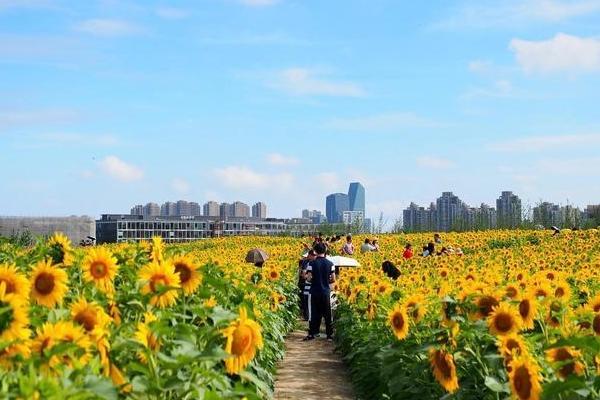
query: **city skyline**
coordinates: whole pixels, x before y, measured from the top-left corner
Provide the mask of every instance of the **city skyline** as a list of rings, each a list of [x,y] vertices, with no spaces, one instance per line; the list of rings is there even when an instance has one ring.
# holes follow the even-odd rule
[[[365,214],[376,219],[381,211],[393,221],[412,200],[423,205],[443,191],[458,192],[467,204],[495,203],[490,194],[509,189],[532,206],[541,200],[584,206],[600,203],[600,185],[593,185],[600,166],[600,115],[594,105],[600,103],[600,2],[596,0],[536,0],[429,2],[393,2],[385,0],[337,2],[216,0],[207,2],[179,1],[166,9],[164,1],[103,1],[34,0],[0,2],[0,176],[0,215],[98,215],[155,199],[159,204],[177,196],[202,204],[212,199],[264,200],[274,218],[300,214],[300,209],[324,210],[322,199],[330,193],[346,193],[346,182],[361,182],[370,195]]]

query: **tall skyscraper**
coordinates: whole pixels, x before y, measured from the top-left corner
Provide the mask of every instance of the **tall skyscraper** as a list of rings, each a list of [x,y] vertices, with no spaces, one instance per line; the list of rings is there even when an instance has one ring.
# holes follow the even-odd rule
[[[163,203],[160,209],[160,215],[163,216],[176,216],[177,214],[177,204],[173,202],[168,201],[164,203]]]
[[[131,209],[130,214],[133,215],[143,215],[144,213],[144,209],[143,205],[136,205],[132,208]]]
[[[143,214],[146,218],[147,217],[159,216],[161,210],[158,204],[150,202],[145,205],[143,209]]]
[[[249,217],[250,215],[250,207],[246,204],[242,202],[238,201],[237,201],[232,204],[233,217]]]
[[[460,223],[465,214],[464,212],[466,207],[460,199],[451,192],[443,192],[441,197],[437,199],[436,203],[437,215],[437,230],[444,231],[449,231],[455,227],[455,224]]]
[[[327,196],[326,201],[326,212],[327,220],[331,223],[343,223],[343,211],[349,211],[349,198],[347,194],[341,193],[335,193]]]
[[[258,202],[252,206],[252,217],[263,219],[265,219],[267,214],[267,207],[265,203],[261,202]]]
[[[216,217],[220,216],[220,207],[218,203],[214,201],[208,201],[210,202],[205,203],[203,207],[203,215],[206,216],[212,217]]]
[[[497,216],[497,224],[499,228],[515,228],[521,225],[522,219],[522,207],[520,198],[512,193],[511,191],[503,191],[496,202]]]
[[[348,194],[349,200],[349,211],[362,211],[364,217],[365,209],[365,189],[363,185],[358,182],[350,183],[349,188]]]
[[[191,210],[190,203],[184,200],[178,200],[176,204],[176,215],[181,216],[188,216],[192,215]]]

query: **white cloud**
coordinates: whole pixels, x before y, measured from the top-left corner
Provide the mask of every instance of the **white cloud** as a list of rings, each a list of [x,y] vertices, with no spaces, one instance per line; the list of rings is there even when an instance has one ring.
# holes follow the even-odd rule
[[[12,128],[34,126],[38,125],[57,124],[68,123],[77,119],[79,115],[75,110],[63,109],[47,109],[43,110],[26,110],[0,111],[0,133],[4,130]]]
[[[452,168],[456,165],[453,161],[446,159],[438,157],[430,156],[420,156],[422,157],[417,157],[416,162],[418,166],[427,168],[436,169],[447,169]]]
[[[276,189],[278,190],[291,188],[295,177],[290,173],[267,174],[257,172],[245,166],[229,166],[222,168],[218,168],[213,171],[214,176],[218,179],[219,183],[226,187],[234,189]]]
[[[492,86],[488,87],[480,87],[472,88],[468,90],[463,94],[460,97],[464,99],[470,99],[483,97],[498,98],[509,98],[514,97],[518,94],[515,91],[511,82],[507,80],[499,80],[494,82]]]
[[[272,153],[267,155],[267,160],[270,164],[278,166],[291,166],[299,164],[299,160],[297,158],[290,156],[286,156],[279,153]]]
[[[517,152],[538,151],[555,148],[559,148],[581,146],[600,145],[600,134],[574,134],[572,135],[536,136],[519,138],[501,142],[493,143],[487,146],[490,150],[508,152]]]
[[[100,163],[102,170],[110,176],[116,179],[124,182],[128,182],[142,179],[144,175],[142,169],[136,166],[129,164],[115,156],[106,156]]]
[[[280,1],[278,0],[239,0],[241,4],[248,6],[254,7],[258,7],[271,6],[276,4]]]
[[[518,39],[511,40],[509,47],[514,52],[518,63],[527,73],[540,72],[544,73],[557,72],[576,72],[595,71],[600,70],[600,39],[594,38],[583,38],[562,33],[558,33],[552,39],[540,41],[530,41]]]
[[[128,21],[116,19],[89,19],[79,23],[75,26],[75,30],[96,36],[105,37],[112,37],[125,36],[137,34],[142,32],[142,29],[138,26]]]
[[[341,183],[340,179],[335,172],[322,172],[315,177],[315,181],[323,187],[329,190],[337,190],[334,188],[340,187]]]
[[[185,194],[189,193],[190,189],[190,185],[185,179],[181,178],[174,178],[171,183],[172,188],[177,192],[180,194]]]
[[[73,133],[48,133],[38,135],[38,138],[43,141],[51,142],[63,145],[78,145],[101,146],[114,146],[119,143],[118,139],[112,135],[88,135]]]
[[[489,61],[483,60],[474,60],[468,63],[468,69],[470,72],[479,73],[484,73],[488,71],[489,71],[493,64]]]
[[[439,127],[438,123],[416,115],[410,112],[392,112],[356,118],[335,118],[326,123],[325,127],[329,129],[352,131],[393,131],[406,128],[416,128]]]
[[[299,96],[306,95],[334,96],[343,97],[360,97],[365,95],[365,91],[357,83],[342,81],[332,81],[318,77],[315,71],[304,68],[289,68],[278,72],[276,78],[271,84],[275,88],[282,90],[290,94]]]
[[[539,161],[537,165],[537,169],[544,174],[550,174],[572,176],[597,176],[598,171],[600,170],[600,157],[591,157],[587,158],[576,158],[566,159],[544,160]]]
[[[561,1],[557,0],[508,0],[503,2],[491,1],[472,2],[468,5],[454,10],[452,15],[447,18],[432,25],[433,29],[458,29],[465,28],[488,29],[492,27],[506,27],[527,25],[533,22],[550,23],[562,21],[574,18],[593,14],[600,11],[600,0]]]
[[[180,8],[170,7],[161,7],[155,10],[156,15],[164,19],[173,20],[177,20],[186,18],[190,15],[189,11]]]

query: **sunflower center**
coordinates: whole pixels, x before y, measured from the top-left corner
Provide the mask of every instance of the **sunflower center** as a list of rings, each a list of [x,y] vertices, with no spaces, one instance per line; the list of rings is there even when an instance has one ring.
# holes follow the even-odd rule
[[[598,335],[600,335],[600,315],[596,315],[593,320],[593,328],[594,332]]]
[[[513,326],[513,323],[511,315],[504,313],[499,313],[495,318],[495,325],[498,331],[501,332],[505,333],[511,330]]]
[[[507,297],[512,298],[513,298],[517,296],[517,292],[516,288],[512,287],[508,287],[506,290],[506,293]]]
[[[506,343],[506,347],[511,354],[513,350],[517,350],[517,354],[519,354],[521,349],[519,344],[516,340],[512,339],[509,339]]]
[[[77,314],[74,318],[76,322],[83,326],[86,331],[89,332],[93,330],[97,323],[96,315],[94,311],[89,309],[85,309]]]
[[[497,306],[499,304],[498,302],[494,297],[490,296],[482,296],[478,302],[478,308],[481,314],[486,317],[492,312],[493,307]]]
[[[105,277],[108,273],[108,268],[106,264],[102,262],[98,261],[95,261],[90,267],[90,272],[92,276],[96,279],[101,279]]]
[[[0,284],[3,283],[5,283],[5,293],[8,294],[14,293],[15,289],[15,286],[13,281],[2,278],[0,278]]]
[[[34,284],[36,291],[42,295],[46,295],[51,294],[55,286],[55,279],[53,275],[45,272],[41,272],[36,278]]]
[[[13,311],[12,307],[8,304],[0,301],[0,333],[2,333],[7,329],[8,329],[10,325],[13,321]]]
[[[519,304],[519,312],[522,318],[526,318],[529,316],[530,310],[530,305],[528,300],[522,300]]]
[[[232,350],[232,354],[238,356],[242,355],[248,351],[251,345],[252,332],[250,328],[244,325],[240,325],[234,332],[233,335]]]
[[[162,288],[163,287],[168,285],[168,281],[166,276],[163,274],[157,274],[153,276],[152,277],[150,281],[150,288],[152,292],[156,292]]]
[[[514,377],[514,386],[517,393],[520,399],[529,399],[531,392],[532,388],[532,384],[530,374],[528,370],[525,366],[520,366],[515,370]]]
[[[556,298],[557,297],[562,297],[566,294],[564,288],[560,287],[558,287],[555,291]]]
[[[393,316],[392,321],[392,323],[394,327],[394,329],[399,330],[403,328],[405,323],[403,316],[399,313],[397,313]]]
[[[190,267],[185,264],[181,263],[177,263],[175,266],[175,272],[179,275],[180,279],[180,283],[183,284],[187,282],[191,279],[192,273]]]
[[[446,379],[450,379],[452,376],[452,371],[451,367],[447,361],[443,352],[437,350],[434,359],[435,364],[437,368],[441,373],[444,377]]]

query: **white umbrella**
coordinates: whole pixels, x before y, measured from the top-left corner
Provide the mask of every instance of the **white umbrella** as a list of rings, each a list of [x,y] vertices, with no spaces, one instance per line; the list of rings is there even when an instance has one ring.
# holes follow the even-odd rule
[[[331,261],[334,265],[334,266],[341,267],[359,267],[360,263],[355,259],[347,257],[337,256],[328,256],[327,259]]]

